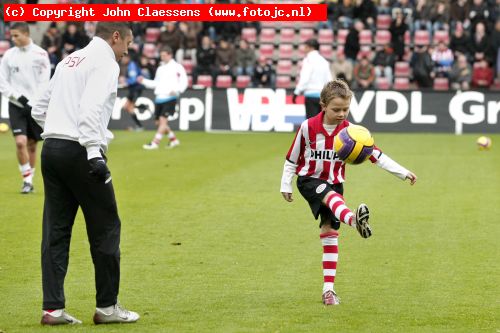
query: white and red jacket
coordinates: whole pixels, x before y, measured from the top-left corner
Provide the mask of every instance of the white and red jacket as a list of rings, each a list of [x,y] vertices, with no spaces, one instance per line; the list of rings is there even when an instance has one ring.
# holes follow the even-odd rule
[[[346,120],[336,126],[330,135],[323,125],[324,112],[320,112],[317,116],[311,118],[304,121],[298,130],[294,140],[286,156],[281,184],[281,192],[292,193],[292,181],[295,174],[299,176],[306,176],[324,180],[331,184],[343,183],[345,180],[345,162],[339,159],[334,149],[334,138],[340,130],[351,124]],[[375,146],[372,154],[369,158],[371,162],[404,180],[410,172],[408,170],[397,163]]]

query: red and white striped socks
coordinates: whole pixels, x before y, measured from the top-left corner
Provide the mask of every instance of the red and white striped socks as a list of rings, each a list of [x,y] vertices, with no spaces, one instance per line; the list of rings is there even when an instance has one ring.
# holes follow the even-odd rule
[[[170,142],[174,141],[178,140],[177,139],[174,132],[172,130],[168,133],[168,137]]]
[[[159,132],[157,132],[154,137],[152,142],[157,145],[159,145],[163,137],[163,136],[164,135]]]
[[[356,227],[356,223],[355,221],[354,214],[345,204],[343,196],[337,193],[332,194],[327,200],[327,205],[331,210],[336,218],[342,222],[352,227]]]
[[[21,174],[23,178],[23,181],[31,184],[33,180],[33,176],[34,170],[33,171],[29,163],[27,163],[23,165],[19,165],[19,169]]]
[[[326,233],[320,234],[320,237],[323,248],[323,261],[322,259],[323,267],[324,283],[323,290],[323,294],[327,291],[334,291],[334,283],[338,258],[338,233],[334,231]]]

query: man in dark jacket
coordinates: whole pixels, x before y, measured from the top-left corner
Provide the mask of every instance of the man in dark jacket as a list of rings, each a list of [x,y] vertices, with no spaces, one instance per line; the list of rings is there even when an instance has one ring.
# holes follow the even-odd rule
[[[422,88],[428,87],[432,87],[434,74],[433,69],[433,62],[431,57],[428,51],[426,46],[421,45],[417,45],[414,53],[410,62],[410,65],[413,71],[413,77],[418,86]]]

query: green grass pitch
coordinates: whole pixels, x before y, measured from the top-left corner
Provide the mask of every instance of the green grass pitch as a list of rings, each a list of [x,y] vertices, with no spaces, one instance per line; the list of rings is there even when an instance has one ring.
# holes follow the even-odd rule
[[[294,134],[233,134],[177,133],[183,145],[173,150],[144,151],[141,146],[151,138],[152,132],[137,133],[117,132],[108,154],[122,223],[122,272],[120,301],[124,306],[140,313],[142,317],[138,324],[94,327],[91,320],[95,306],[93,269],[82,214],[78,215],[73,232],[69,270],[66,282],[67,311],[84,321],[83,326],[52,328],[50,332],[453,332],[498,332],[500,328],[500,241],[500,135],[492,135],[493,146],[491,151],[478,151],[475,145],[477,135],[411,134],[375,134],[375,141],[387,154],[419,175],[419,181],[412,187],[370,163],[347,167],[346,199],[351,208],[362,202],[369,204],[374,237],[366,240],[347,227],[341,228],[339,263],[335,287],[343,304],[326,308],[321,303],[322,278],[319,230],[305,202],[296,191],[293,204],[285,202],[279,192],[283,161]],[[11,134],[1,134],[0,139],[0,293],[1,299],[0,332],[35,332],[47,330],[39,325],[41,313],[40,250],[43,189],[39,163],[35,179],[36,194],[23,196],[18,193],[21,185]]]

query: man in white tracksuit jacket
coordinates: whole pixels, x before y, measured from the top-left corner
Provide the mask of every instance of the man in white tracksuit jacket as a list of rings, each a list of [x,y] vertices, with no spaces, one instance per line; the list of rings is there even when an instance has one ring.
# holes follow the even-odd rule
[[[118,62],[127,52],[133,37],[129,25],[122,22],[98,22],[96,29],[96,35],[86,47],[70,54],[58,64],[47,89],[33,105],[32,116],[44,130],[42,136],[45,140],[41,155],[45,194],[42,233],[42,267],[43,309],[41,323],[46,325],[77,324],[82,322],[67,313],[65,309],[64,282],[68,265],[72,228],[79,206],[84,215],[92,260],[95,268],[96,310],[93,319],[95,324],[114,323],[129,323],[137,321],[140,317],[137,313],[124,309],[118,302],[120,275],[120,244],[121,226],[110,172],[107,166],[106,154],[110,133],[107,128],[116,101],[119,70]]]
[[[138,77],[138,82],[143,84],[147,88],[154,89],[155,97],[155,116],[158,126],[157,132],[150,143],[143,145],[143,148],[147,150],[158,149],[161,141],[164,135],[168,133],[169,143],[167,147],[172,148],[181,144],[168,124],[168,117],[173,115],[180,95],[187,89],[188,83],[186,71],[183,66],[176,62],[173,58],[173,54],[172,49],[168,46],[164,46],[160,52],[162,65],[157,69],[154,80],[149,80],[142,77]]]
[[[295,104],[297,95],[304,94],[305,100],[306,118],[308,119],[318,114],[322,110],[319,103],[320,99],[320,93],[324,86],[332,80],[330,65],[326,59],[322,57],[318,51],[319,49],[319,43],[313,39],[305,41],[305,46],[306,56],[303,62],[299,80],[294,91],[293,102]]]
[[[23,178],[21,193],[26,194],[33,192],[33,179],[36,162],[37,142],[41,140],[42,129],[38,126],[31,116],[31,108],[35,99],[42,89],[46,87],[50,79],[51,68],[47,52],[32,42],[28,24],[24,22],[17,22],[10,27],[11,38],[15,46],[6,51],[3,57],[0,68],[0,92],[9,99],[9,117],[13,134],[15,139],[19,169]]]

